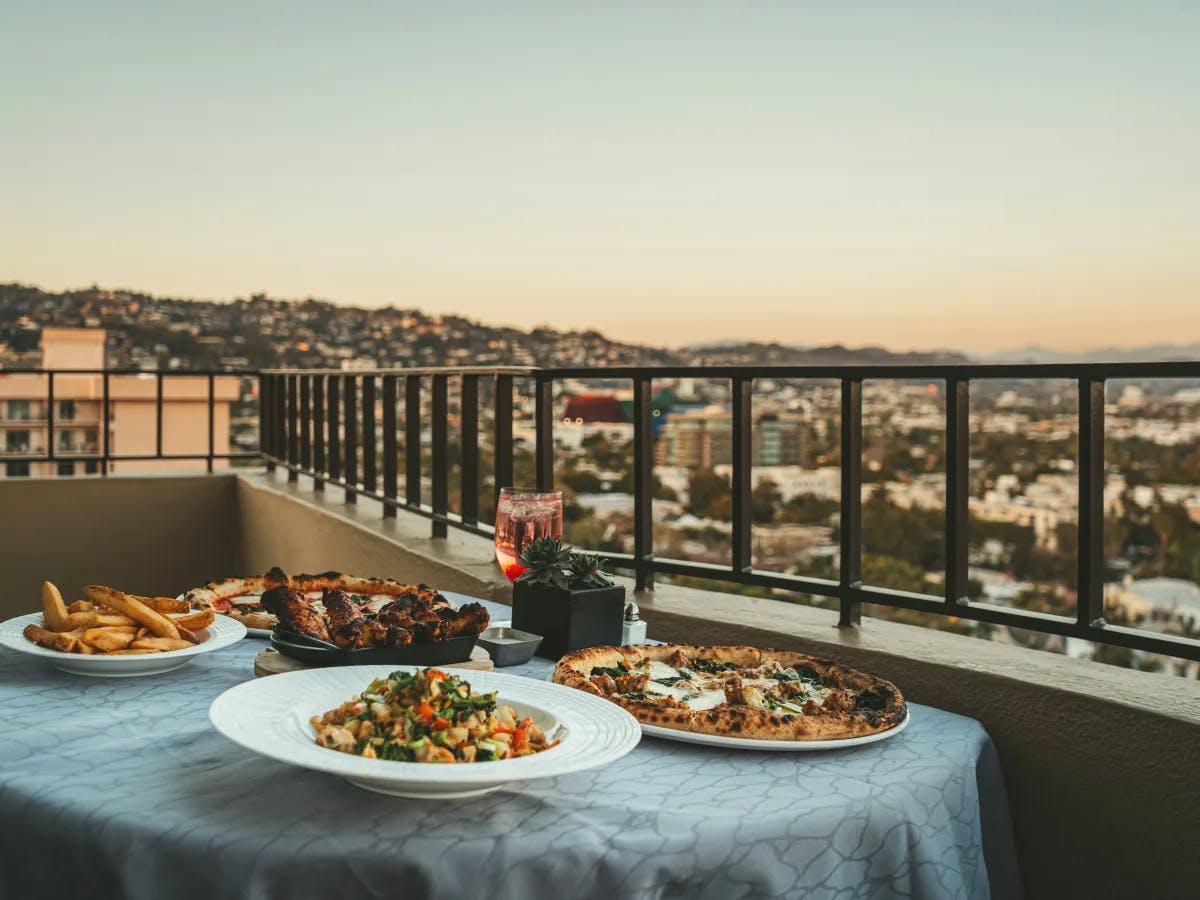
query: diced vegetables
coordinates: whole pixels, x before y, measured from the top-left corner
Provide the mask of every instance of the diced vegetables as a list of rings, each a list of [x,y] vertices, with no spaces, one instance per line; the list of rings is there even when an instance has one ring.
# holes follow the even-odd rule
[[[529,716],[519,719],[508,705],[497,704],[495,694],[472,694],[469,684],[457,676],[433,668],[414,673],[396,671],[385,679],[375,679],[360,696],[312,720],[318,745],[369,758],[398,761],[442,763],[494,761],[529,755],[554,747]]]

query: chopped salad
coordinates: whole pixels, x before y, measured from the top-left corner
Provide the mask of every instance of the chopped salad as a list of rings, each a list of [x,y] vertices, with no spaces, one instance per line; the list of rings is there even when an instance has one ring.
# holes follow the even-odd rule
[[[512,708],[497,702],[495,693],[473,694],[468,681],[431,667],[417,672],[397,671],[371,682],[363,694],[311,720],[319,746],[368,758],[410,762],[449,763],[493,761],[531,755],[557,746],[529,717],[518,719]]]

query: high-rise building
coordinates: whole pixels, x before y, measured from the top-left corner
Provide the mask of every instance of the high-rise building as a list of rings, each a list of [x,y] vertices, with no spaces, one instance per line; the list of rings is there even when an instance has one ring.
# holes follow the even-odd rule
[[[71,328],[44,328],[41,337],[41,368],[54,371],[52,408],[49,375],[38,373],[6,373],[0,369],[0,478],[87,474],[99,474],[103,452],[104,377],[95,371],[105,369],[105,332],[101,329]],[[109,413],[108,450],[110,456],[158,456],[157,374],[149,372],[142,374],[108,376]],[[164,379],[162,411],[162,455],[206,455],[209,445],[208,376],[173,375]],[[238,377],[221,375],[214,380],[213,445],[216,453],[229,452],[230,403],[238,398]],[[108,472],[139,471],[204,470],[207,460],[154,459],[108,462]],[[214,460],[214,467],[226,467],[227,460]],[[38,460],[49,455],[51,446],[56,460]]]

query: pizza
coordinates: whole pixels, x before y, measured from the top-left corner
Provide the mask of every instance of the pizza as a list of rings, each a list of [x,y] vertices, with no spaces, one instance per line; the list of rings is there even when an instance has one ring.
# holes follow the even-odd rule
[[[889,681],[801,653],[739,646],[649,645],[587,648],[564,655],[554,670],[553,681],[602,697],[625,708],[644,724],[691,732],[763,740],[813,741],[852,738],[883,732],[903,723],[908,711],[900,691]]]
[[[289,575],[275,566],[264,575],[222,579],[188,591],[183,597],[194,610],[212,609],[215,613],[238,620],[248,628],[269,630],[278,622],[277,616],[265,609],[261,601],[262,594],[274,588],[285,588],[301,593],[318,604],[326,592],[340,591],[362,598],[360,606],[364,612],[370,612],[400,597],[414,596],[431,602],[440,596],[437,591],[424,585],[405,584],[392,579],[366,578],[335,572]]]

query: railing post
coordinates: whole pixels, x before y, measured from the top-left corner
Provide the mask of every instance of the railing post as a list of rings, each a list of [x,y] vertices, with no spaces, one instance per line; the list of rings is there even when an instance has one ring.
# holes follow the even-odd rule
[[[634,554],[635,588],[639,590],[653,590],[653,448],[652,423],[652,380],[648,377],[637,377],[633,381],[634,397],[633,473],[634,477]]]
[[[343,413],[343,439],[345,498],[345,503],[356,503],[357,498],[358,468],[358,431],[357,388],[356,375],[343,375],[344,398]]]
[[[432,537],[437,538],[445,538],[448,533],[446,517],[448,510],[448,439],[447,430],[448,408],[448,377],[443,374],[435,374],[432,379],[432,389],[431,410],[432,496],[431,503],[433,516],[432,525]]]
[[[156,404],[155,408],[156,418],[156,454],[159,458],[163,456],[163,414],[164,392],[164,374],[160,371],[156,373]]]
[[[535,406],[536,458],[535,462],[536,486],[538,490],[547,491],[554,489],[553,398],[553,385],[552,376],[539,371],[535,377]]]
[[[479,459],[478,436],[478,387],[479,377],[475,375],[464,375],[461,382],[460,401],[461,426],[460,431],[461,457],[461,498],[460,508],[462,523],[472,525],[477,524],[479,511]]]
[[[260,457],[269,457],[273,455],[273,451],[270,445],[269,412],[271,408],[270,394],[273,376],[259,372],[258,377],[258,391],[257,389],[259,427],[258,446]],[[275,469],[275,464],[270,458],[265,459],[266,470],[272,473]]]
[[[1084,376],[1079,379],[1078,392],[1079,420],[1079,458],[1077,564],[1077,624],[1082,629],[1104,628],[1103,565],[1104,463],[1105,413],[1105,383],[1103,379]]]
[[[383,416],[382,420],[383,484],[384,503],[383,508],[383,517],[388,518],[396,517],[397,479],[397,424],[396,420],[397,388],[395,375],[383,375],[382,391]]]
[[[101,463],[103,476],[107,476],[109,472],[110,446],[110,385],[109,372],[105,370],[102,377],[102,452]]]
[[[853,593],[861,584],[861,542],[862,378],[843,378],[841,384],[841,455],[839,627],[861,625],[861,602]]]
[[[752,413],[751,408],[753,383],[751,378],[736,375],[732,380],[732,414],[731,419],[732,441],[732,567],[735,572],[748,572],[752,567]]]
[[[312,393],[313,423],[313,490],[319,492],[324,490],[324,481],[323,476],[326,464],[326,431],[325,416],[326,412],[325,375],[318,374],[313,376]]]
[[[312,376],[306,374],[300,376],[300,463],[301,467],[307,470],[311,470],[312,454],[312,408],[311,385],[310,381]]]
[[[372,493],[377,492],[378,483],[377,474],[376,413],[376,396],[375,375],[365,374],[362,381],[362,422],[363,486],[366,491]]]
[[[47,453],[50,463],[54,463],[55,455],[55,419],[54,408],[55,402],[54,381],[55,371],[49,371],[47,377],[47,438],[48,442]],[[51,475],[58,475],[55,470]]]
[[[294,482],[298,480],[299,441],[298,416],[298,375],[291,374],[286,377],[287,389],[287,446],[288,482]]]
[[[494,521],[501,488],[514,486],[513,439],[513,402],[514,380],[512,375],[500,375],[496,377],[493,430],[494,468],[493,501],[489,516],[490,520]]]
[[[949,607],[968,603],[969,479],[970,451],[969,404],[969,381],[964,378],[953,377],[946,380],[946,467],[945,602]]]
[[[215,373],[209,372],[207,376],[207,421],[208,435],[206,465],[207,472],[211,474],[214,469],[215,443]]]
[[[340,409],[341,389],[339,375],[328,375],[326,387],[328,416],[327,420],[329,455],[328,475],[331,481],[337,481],[342,479],[343,468],[342,457],[341,432],[342,422]]]
[[[422,451],[421,444],[421,383],[420,376],[407,376],[405,380],[405,445],[406,453],[405,466],[406,470],[405,499],[406,504],[413,507],[419,507],[421,500]]]

